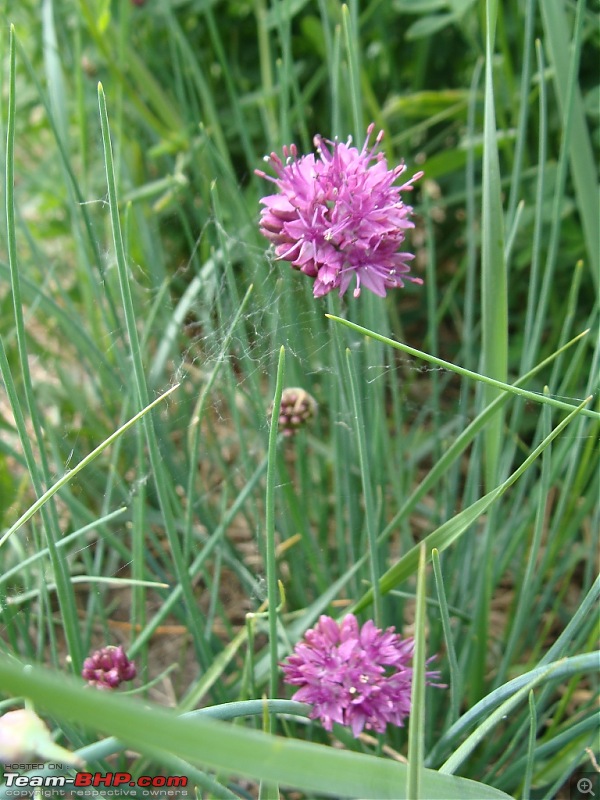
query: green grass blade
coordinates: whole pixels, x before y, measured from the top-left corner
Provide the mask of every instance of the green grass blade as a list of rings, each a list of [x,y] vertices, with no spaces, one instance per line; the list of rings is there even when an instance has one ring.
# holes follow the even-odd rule
[[[58,549],[65,547],[71,542],[100,526],[123,514],[127,510],[124,506],[100,518],[72,533],[62,538],[57,544]],[[18,565],[8,570],[5,570],[0,577],[0,585],[7,582],[24,568],[29,566],[48,554],[48,548],[42,548],[26,559],[20,561]]]
[[[275,392],[271,417],[269,434],[265,510],[265,545],[267,576],[270,668],[270,698],[275,698],[277,693],[279,673],[278,662],[278,599],[275,542],[275,494],[277,459],[277,444],[279,425],[279,412],[284,385],[285,363],[285,350],[282,345],[279,352]],[[271,731],[274,731],[274,720],[271,720]]]
[[[509,393],[504,393],[483,410],[457,437],[433,466],[428,474],[412,492],[394,515],[392,519],[378,537],[380,541],[387,539],[391,533],[398,525],[399,521],[406,518],[426,494],[444,475],[448,469],[459,457],[482,429],[499,406],[505,404],[510,398]],[[582,334],[546,359],[518,380],[514,385],[519,386],[529,380],[538,372],[561,355],[565,349],[579,340],[586,334]]]
[[[462,687],[463,681],[456,654],[456,650],[453,639],[449,612],[443,580],[438,550],[434,548],[431,555],[442,623],[446,648],[446,653],[450,671],[450,701],[451,711],[449,716],[453,721],[458,718],[460,710],[460,699],[462,695]]]
[[[524,154],[526,149],[527,131],[527,125],[529,114],[529,101],[528,96],[530,91],[531,69],[531,59],[535,18],[535,0],[526,0],[525,9],[525,24],[523,38],[523,62],[518,104],[519,110],[519,120],[514,162],[511,178],[510,193],[507,210],[508,225],[512,226],[516,214],[522,177]]]
[[[535,587],[534,576],[542,542],[543,530],[547,512],[547,504],[550,487],[550,471],[552,458],[552,450],[549,446],[543,452],[538,504],[532,539],[523,578],[519,588],[516,603],[516,609],[510,622],[510,630],[502,658],[496,674],[496,685],[502,683],[507,672],[509,664],[513,663],[514,652],[533,604],[533,595]],[[545,407],[542,414],[542,423],[547,437],[550,427],[549,409]]]
[[[570,44],[571,38],[564,5],[558,0],[548,0],[540,4],[543,26],[548,49],[554,69],[554,80],[561,109],[566,114],[569,95],[572,91],[572,105],[570,113],[571,136],[569,146],[569,154],[579,213],[581,217],[592,276],[597,290],[599,285],[600,259],[600,250],[597,245],[600,238],[600,218],[597,185],[597,171],[580,89],[576,82],[576,76],[569,68],[569,55],[572,51]],[[586,5],[581,0],[578,4],[578,14]]]
[[[522,795],[523,800],[528,800],[530,796],[535,758],[537,730],[537,717],[534,692],[530,690],[528,698],[530,719],[529,730],[528,749]]]
[[[66,144],[67,141],[67,115],[65,101],[66,94],[59,54],[60,53],[54,21],[54,5],[52,0],[43,0],[41,11],[42,17],[44,57],[46,76],[52,111],[60,137]]]
[[[544,327],[546,325],[548,304],[551,300],[553,280],[556,270],[560,241],[560,234],[562,223],[565,189],[568,173],[569,156],[572,152],[570,147],[575,119],[573,113],[576,94],[576,84],[580,55],[584,3],[579,2],[573,35],[574,39],[569,66],[566,94],[563,109],[563,130],[552,205],[552,221],[547,249],[545,269],[541,288],[535,297],[536,303],[535,321],[529,342],[530,349],[536,348],[541,340]],[[544,63],[540,57],[540,66]]]
[[[342,27],[347,58],[348,58],[349,90],[354,135],[357,142],[362,135],[364,130],[362,118],[362,112],[359,53],[357,44],[359,40],[357,28],[358,22],[357,5],[356,1],[350,0],[350,7],[346,4],[342,5]]]
[[[358,378],[350,349],[346,353],[354,416],[355,432],[358,447],[359,461],[365,509],[365,521],[369,546],[370,569],[373,592],[374,620],[377,627],[384,628],[383,611],[379,582],[380,575],[375,513],[371,481],[371,472],[368,461],[365,423],[358,393]]]
[[[504,219],[501,198],[501,186],[494,104],[493,69],[493,54],[496,19],[496,0],[486,0],[486,49],[482,213],[482,277],[482,373],[496,380],[505,382],[507,375],[508,342],[507,275],[504,253]],[[500,411],[492,420],[485,431],[485,484],[488,492],[497,483],[502,442],[503,415]],[[483,387],[486,406],[498,396],[497,388],[488,383]]]
[[[413,671],[411,701],[411,712],[409,720],[408,755],[407,786],[407,796],[413,800],[420,800],[423,796],[424,749],[425,731],[425,685],[426,651],[426,545],[421,544],[419,554],[419,564],[417,576],[417,584],[415,618],[415,648],[413,660]]]
[[[533,330],[540,301],[539,290],[543,219],[545,177],[546,169],[547,133],[547,106],[543,51],[540,40],[536,40],[536,50],[538,70],[540,77],[538,150],[538,172],[536,184],[535,207],[535,217],[533,233],[532,252],[527,303],[527,310],[525,318],[524,341],[531,343],[536,342],[533,336]],[[533,362],[537,350],[536,346],[524,347],[521,358],[521,371],[527,370]]]
[[[11,25],[9,47],[9,73],[5,186],[5,200],[7,231],[7,249],[11,281],[12,303],[15,323],[19,364],[22,376],[26,405],[34,431],[34,440],[38,448],[39,468],[33,452],[18,399],[4,345],[0,342],[1,359],[0,369],[11,399],[11,406],[18,425],[19,433],[31,479],[38,497],[44,494],[44,486],[49,486],[51,473],[46,452],[41,416],[39,412],[30,370],[21,293],[21,285],[17,253],[17,238],[15,216],[15,146],[16,124],[16,38],[14,26]],[[57,584],[58,597],[73,670],[79,673],[83,658],[74,594],[69,578],[68,566],[58,553],[56,544],[60,538],[60,527],[55,506],[51,504],[44,511],[44,529],[52,566]]]

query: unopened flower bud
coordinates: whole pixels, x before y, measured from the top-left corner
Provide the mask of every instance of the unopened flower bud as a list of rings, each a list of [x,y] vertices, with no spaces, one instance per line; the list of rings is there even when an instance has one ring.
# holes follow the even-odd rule
[[[122,682],[132,680],[136,675],[136,666],[126,655],[122,646],[107,646],[96,651],[84,661],[82,676],[91,685],[101,689],[116,689]]]
[[[314,398],[302,388],[292,387],[283,390],[278,419],[280,432],[285,436],[292,437],[303,424],[316,414],[317,408],[317,404]],[[272,415],[272,406],[269,412]]]

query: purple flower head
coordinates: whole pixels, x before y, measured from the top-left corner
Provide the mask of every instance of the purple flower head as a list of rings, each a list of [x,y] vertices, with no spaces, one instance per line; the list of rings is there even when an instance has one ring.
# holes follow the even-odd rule
[[[92,653],[84,662],[82,676],[92,686],[102,689],[115,689],[124,681],[132,680],[136,675],[136,666],[126,655],[122,646],[107,646]]]
[[[260,232],[273,243],[277,259],[286,261],[315,280],[313,294],[318,298],[337,288],[342,296],[355,279],[354,297],[359,297],[362,285],[383,298],[388,288],[403,287],[405,279],[422,284],[422,279],[408,275],[413,254],[400,251],[407,229],[415,226],[410,217],[413,209],[401,200],[401,192],[412,190],[412,183],[424,174],[418,173],[400,187],[393,184],[407,169],[403,164],[389,170],[384,154],[376,151],[384,133],[378,133],[372,148],[368,144],[375,126],[371,124],[361,151],[347,144],[315,137],[317,153],[299,157],[295,146],[283,147],[284,163],[275,152],[266,158],[276,173],[276,179],[257,169],[256,174],[274,183],[280,191],[262,198]]]
[[[402,727],[411,710],[412,661],[414,645],[413,638],[401,639],[392,626],[382,632],[370,619],[360,628],[354,614],[347,614],[340,625],[330,617],[322,615],[315,627],[306,631],[304,640],[297,644],[294,651],[282,665],[286,683],[300,687],[291,699],[312,704],[311,719],[320,718],[326,730],[331,730],[333,722],[349,726],[356,738],[364,728],[383,733],[388,722]],[[428,679],[439,679],[439,672],[426,672]]]

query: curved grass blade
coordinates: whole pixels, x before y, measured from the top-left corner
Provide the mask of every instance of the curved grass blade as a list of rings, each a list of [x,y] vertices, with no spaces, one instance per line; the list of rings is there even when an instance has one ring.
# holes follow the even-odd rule
[[[600,650],[541,665],[530,671],[513,679],[486,696],[461,717],[440,739],[427,758],[426,763],[430,765],[436,761],[440,753],[454,744],[474,722],[483,717],[487,718],[496,707],[512,696],[522,688],[528,686],[540,676],[545,676],[541,682],[549,682],[553,680],[563,680],[583,672],[597,672],[600,661]]]
[[[326,314],[325,316],[335,321],[343,324],[359,333],[382,342],[392,347],[415,357],[436,365],[470,379],[485,383],[537,403],[543,403],[562,410],[572,411],[579,407],[573,405],[539,393],[532,392],[522,389],[516,384],[508,384],[454,364],[376,333],[355,323],[337,316]],[[600,412],[583,408],[581,412],[584,415],[600,422]],[[581,334],[588,334],[588,329]]]
[[[473,751],[481,741],[490,735],[494,727],[507,717],[510,711],[522,701],[525,697],[529,696],[535,686],[543,682],[549,675],[552,670],[546,669],[517,691],[490,714],[452,754],[438,770],[444,774],[453,774]]]

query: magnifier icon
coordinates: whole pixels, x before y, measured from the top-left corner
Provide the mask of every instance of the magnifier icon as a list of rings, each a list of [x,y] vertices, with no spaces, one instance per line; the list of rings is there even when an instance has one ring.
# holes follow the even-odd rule
[[[594,797],[596,796],[592,790],[593,786],[592,781],[588,778],[582,778],[577,781],[576,787],[578,791],[582,794],[588,794]]]

